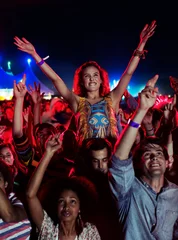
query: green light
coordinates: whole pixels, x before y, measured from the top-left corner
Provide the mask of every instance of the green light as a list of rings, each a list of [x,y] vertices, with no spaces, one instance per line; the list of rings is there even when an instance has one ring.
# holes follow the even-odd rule
[[[8,68],[8,70],[11,70],[11,62],[9,61],[7,62]]]

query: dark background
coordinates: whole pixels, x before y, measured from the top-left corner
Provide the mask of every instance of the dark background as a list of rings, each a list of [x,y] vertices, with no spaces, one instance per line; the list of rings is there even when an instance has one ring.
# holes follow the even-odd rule
[[[38,53],[43,57],[50,55],[50,57],[47,61],[64,80],[70,89],[72,88],[73,76],[75,69],[84,62],[90,60],[95,60],[104,68],[109,72],[110,80],[119,79],[126,67],[131,56],[139,41],[139,34],[146,23],[151,23],[152,19],[157,21],[157,26],[155,34],[149,41],[146,48],[149,51],[145,60],[141,61],[139,66],[130,83],[130,91],[134,94],[143,86],[150,77],[157,73],[160,75],[158,83],[161,94],[173,94],[169,85],[169,75],[178,76],[177,62],[178,54],[178,21],[176,1],[140,1],[92,0],[88,1],[74,0],[60,0],[56,1],[38,0],[15,0],[13,1],[1,1],[0,6],[0,64],[6,71],[7,67],[7,61],[11,61],[13,74],[17,74],[23,71],[27,64],[28,55],[22,52],[18,51],[13,43],[13,36],[25,37],[33,43]],[[40,80],[50,87],[52,87],[51,83],[40,71],[33,60],[31,66],[33,70]]]

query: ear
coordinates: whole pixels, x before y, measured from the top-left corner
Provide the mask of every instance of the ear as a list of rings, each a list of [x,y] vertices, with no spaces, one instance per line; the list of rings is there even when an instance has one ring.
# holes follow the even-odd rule
[[[169,161],[167,160],[166,160],[166,167],[167,169],[169,165]]]
[[[8,182],[6,181],[4,185],[5,188],[9,187],[8,186]]]

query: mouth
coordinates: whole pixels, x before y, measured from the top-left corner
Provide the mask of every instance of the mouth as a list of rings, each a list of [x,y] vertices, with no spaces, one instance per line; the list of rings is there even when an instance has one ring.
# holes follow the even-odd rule
[[[153,163],[149,165],[151,166],[149,167],[154,168],[159,168],[161,165],[158,163]]]
[[[61,214],[63,217],[67,217],[66,218],[71,216],[71,213],[68,211],[62,211]]]
[[[92,82],[88,84],[90,85],[88,86],[94,86],[98,83]]]

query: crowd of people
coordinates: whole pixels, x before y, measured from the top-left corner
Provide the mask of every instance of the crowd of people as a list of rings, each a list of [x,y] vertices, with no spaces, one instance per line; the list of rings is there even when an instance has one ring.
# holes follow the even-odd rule
[[[86,62],[76,70],[74,77],[74,86],[73,91],[68,89],[64,82],[36,51],[34,46],[25,38],[14,37],[14,43],[19,49],[31,55],[45,75],[51,80],[60,95],[49,100],[45,100],[40,90],[40,85],[35,84],[27,89],[26,82],[26,77],[24,73],[22,81],[18,83],[14,80],[14,95],[12,101],[4,101],[0,103],[0,239],[89,240],[165,240],[178,239],[178,204],[177,153],[177,132],[178,120],[177,111],[178,79],[171,77],[170,83],[175,95],[160,104],[159,97],[159,91],[156,86],[159,76],[155,75],[149,81],[136,99],[128,92],[127,87],[141,59],[145,58],[145,45],[155,32],[156,20],[150,24],[146,24],[140,35],[140,41],[116,87],[110,92],[108,73],[93,61]],[[121,100],[124,95],[126,104],[121,104]]]

